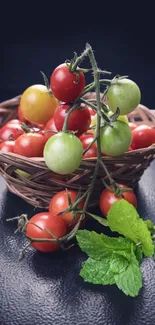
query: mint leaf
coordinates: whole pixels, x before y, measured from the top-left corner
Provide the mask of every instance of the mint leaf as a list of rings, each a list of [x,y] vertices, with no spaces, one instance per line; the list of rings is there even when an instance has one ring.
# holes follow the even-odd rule
[[[114,253],[112,259],[111,257],[110,265],[110,269],[113,273],[117,274],[118,273],[124,272],[128,266],[129,264],[129,262],[125,257],[115,254]]]
[[[130,259],[131,251],[131,245],[132,245],[131,241],[126,238],[121,237],[115,238],[109,237],[103,234],[99,234],[93,231],[83,230],[79,230],[77,233],[76,238],[81,249],[83,251],[90,257],[93,259],[97,260],[101,260],[105,257],[116,252],[121,255],[125,257]]]
[[[125,271],[119,274],[117,274],[114,276],[116,283],[116,284],[120,290],[122,290],[125,294],[130,296],[133,297],[137,296],[139,293],[139,291],[142,287],[142,274],[137,260],[135,256],[133,255],[131,262],[128,266]]]
[[[82,276],[85,282],[89,282],[95,284],[100,284],[104,285],[113,284],[115,283],[114,274],[110,268],[110,263],[111,259],[110,257],[106,257],[103,261],[97,261],[91,258],[88,258],[88,259],[84,264],[80,272],[81,278]]]
[[[122,199],[122,200],[115,202],[111,207],[107,216],[108,224],[111,230],[117,232],[130,239],[135,243],[136,243],[140,242],[142,245],[142,249],[146,257],[147,256],[151,256],[153,253],[153,246],[150,232],[149,231],[145,222],[140,218],[136,209],[129,203],[126,200]]]
[[[152,221],[148,219],[149,220],[146,220],[144,221],[147,226],[148,230],[152,232],[155,232],[155,227]]]
[[[137,246],[135,248],[135,255],[139,263],[142,261],[143,255],[142,248]]]

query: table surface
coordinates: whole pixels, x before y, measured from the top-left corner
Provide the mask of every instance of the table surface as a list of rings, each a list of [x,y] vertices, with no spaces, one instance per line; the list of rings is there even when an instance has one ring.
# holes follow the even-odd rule
[[[63,324],[82,325],[151,325],[155,324],[155,264],[153,260],[148,258],[143,261],[141,266],[143,274],[143,288],[138,297],[132,298],[125,296],[115,285],[111,286],[101,286],[84,283],[79,274],[81,264],[86,257],[77,246],[66,252],[60,252],[52,255],[40,253],[35,251],[31,248],[27,250],[25,258],[21,261],[18,260],[19,250],[25,241],[24,237],[20,234],[14,234],[16,227],[16,222],[6,222],[6,219],[13,217],[22,213],[27,213],[31,217],[34,213],[34,209],[21,199],[8,192],[3,179],[0,179],[0,324],[3,325],[59,325]],[[142,218],[146,219],[149,218],[155,222],[155,160],[145,172],[136,189],[136,193],[138,196],[138,210]],[[88,230],[92,228],[97,231],[101,231],[99,224],[91,220],[87,226]]]

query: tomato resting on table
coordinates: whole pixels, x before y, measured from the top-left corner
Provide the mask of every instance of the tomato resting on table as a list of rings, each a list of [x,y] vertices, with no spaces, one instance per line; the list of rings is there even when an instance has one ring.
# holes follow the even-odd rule
[[[0,144],[0,151],[3,152],[10,152],[14,153],[14,151],[15,141],[5,141],[1,143]]]
[[[42,212],[33,216],[29,221],[29,222],[26,227],[26,236],[27,236],[34,239],[55,239],[54,237],[59,238],[57,239],[64,237],[67,233],[67,227],[64,221],[56,216],[52,216],[49,212]],[[56,251],[60,248],[60,244],[57,242],[41,242],[37,241],[30,244],[37,250],[43,252],[52,252]]]
[[[45,125],[48,121],[49,119],[53,117],[55,110],[58,105],[58,101],[55,97],[55,96],[50,94],[46,86],[38,84],[39,85],[34,85],[27,88],[23,93],[21,97],[20,104],[21,113],[26,120],[34,124],[41,124]]]
[[[49,211],[52,215],[56,215],[69,207],[69,205],[68,196],[69,196],[72,203],[74,203],[78,195],[78,192],[71,190],[63,190],[65,191],[61,191],[54,195],[49,204]],[[76,213],[75,219],[73,219],[74,217],[72,212],[67,212],[59,216],[58,217],[58,218],[62,218],[68,227],[74,227],[75,225],[78,221],[80,217],[81,213]],[[84,205],[85,200],[82,200],[77,206],[78,209],[82,210]]]
[[[132,140],[132,144],[131,145],[134,150],[137,149],[145,148],[151,146],[153,144],[155,144],[155,129],[149,126],[145,125],[139,125],[141,126],[137,126],[132,132],[133,136]]]
[[[14,152],[14,153],[27,157],[43,157],[43,152],[45,143],[45,139],[43,135],[36,133],[26,133],[22,135],[15,141]]]
[[[83,148],[81,142],[78,137],[77,138],[74,134],[63,132],[59,132],[51,137],[46,143],[44,149],[44,159],[46,164],[49,169],[58,174],[69,174],[75,171],[80,165],[82,158],[83,152]]]
[[[135,194],[133,190],[123,192],[122,197],[121,196],[117,196],[109,190],[108,189],[104,189],[101,194],[100,197],[99,203],[100,209],[104,216],[106,217],[108,213],[111,206],[117,201],[121,200],[122,198],[129,202],[131,204],[136,208],[137,208],[137,199]],[[129,188],[129,187],[123,184],[118,184],[118,186],[120,189],[123,188]],[[109,187],[113,188],[112,186]]]
[[[3,126],[0,130],[0,140],[5,141],[11,140],[15,140],[21,135],[25,132],[24,131],[19,124],[13,123],[14,124],[8,123],[7,124]]]
[[[50,85],[52,92],[57,99],[62,102],[73,102],[83,91],[86,83],[85,81],[85,77],[83,73],[84,72],[78,72],[74,73],[69,71],[69,66],[65,63],[63,63],[56,67],[51,76],[50,81]]]
[[[80,140],[83,146],[83,150],[85,151],[87,149],[94,139],[94,136],[89,134],[89,135],[84,134],[84,136],[83,134],[80,138]],[[97,148],[95,143],[93,143],[86,153],[83,156],[83,158],[88,158],[97,157]]]
[[[71,131],[77,131],[76,134],[76,136],[80,136],[81,135],[88,130],[89,127],[91,122],[91,117],[90,112],[87,106],[83,105],[85,106],[78,107],[71,112],[69,117],[68,120],[68,124],[67,129]],[[63,129],[64,122],[67,114],[67,112],[70,106],[68,105],[60,105],[56,110],[54,114],[54,122],[57,130],[60,131]]]

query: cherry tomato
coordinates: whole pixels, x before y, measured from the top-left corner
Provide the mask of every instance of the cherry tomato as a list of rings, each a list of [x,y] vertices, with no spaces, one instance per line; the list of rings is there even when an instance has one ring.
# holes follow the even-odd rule
[[[45,140],[43,135],[36,133],[26,133],[22,135],[15,141],[14,153],[27,157],[43,157],[43,151],[45,143]]]
[[[81,141],[83,146],[83,150],[86,150],[88,147],[92,142],[94,138],[93,135],[83,135],[80,137],[80,141]],[[97,157],[97,148],[95,143],[93,143],[89,150],[83,155],[83,158],[88,158]]]
[[[82,159],[83,153],[83,148],[81,142],[78,137],[72,134],[63,132],[59,132],[51,137],[46,143],[44,149],[44,159],[46,164],[49,169],[58,174],[69,174],[75,171],[80,165]]]
[[[71,102],[75,100],[82,92],[84,88],[86,83],[84,74],[82,72],[76,73],[76,74],[69,71],[69,68],[66,63],[63,63],[56,67],[51,76],[50,81],[50,85],[52,92],[57,99],[62,102]]]
[[[106,95],[109,108],[112,110],[110,111],[116,112],[116,109],[119,108],[120,112],[121,115],[125,115],[129,113],[135,109],[139,104],[141,99],[141,93],[139,88],[137,84],[133,81],[129,79],[125,78],[120,80],[119,79],[116,83],[112,83],[108,90]]]
[[[54,195],[50,201],[49,206],[49,211],[52,215],[56,215],[69,207],[68,196],[68,194],[70,198],[72,203],[74,203],[78,195],[78,192],[71,190],[63,190],[65,191],[61,191]],[[73,213],[71,212],[67,212],[59,216],[59,218],[62,218],[68,227],[74,227],[75,225],[78,221],[80,217],[81,213],[76,213],[76,216],[74,220],[73,217]],[[81,210],[83,209],[84,203],[86,201],[82,200],[78,205],[77,208]]]
[[[23,117],[28,121],[35,124],[41,124],[45,125],[48,121],[49,119],[53,117],[55,110],[58,105],[58,100],[53,96],[55,95],[50,95],[48,89],[43,85],[35,85],[28,87],[24,92],[21,97],[20,103],[20,107]]]
[[[151,146],[153,144],[155,144],[155,129],[149,126],[145,125],[141,125],[137,127],[132,131],[133,136],[132,143],[131,145],[134,150],[137,149],[145,148]]]
[[[0,140],[5,141],[11,140],[15,140],[21,135],[25,132],[24,131],[19,124],[12,123],[14,124],[9,123],[5,125],[0,129]]]
[[[61,219],[63,218],[58,218],[57,216],[53,216],[48,212],[42,212],[33,216],[29,221],[30,223],[27,224],[26,229],[26,236],[31,237],[29,238],[50,239],[54,239],[54,237],[60,238],[64,237],[67,233],[67,228],[65,222]],[[37,241],[30,244],[37,250],[43,252],[52,252],[56,251],[60,248],[60,244],[57,242],[41,242]],[[51,234],[47,231],[50,230]],[[52,234],[54,235],[53,237]]]
[[[12,152],[13,154],[14,150],[15,142],[13,141],[5,141],[1,143],[0,146],[0,151],[3,152]]]
[[[95,111],[92,107],[88,106],[87,106],[90,112],[91,117],[92,116],[96,115],[96,109]]]
[[[4,125],[8,125],[12,124],[21,125],[21,122],[17,119],[13,119],[9,121]]]
[[[44,136],[46,140],[47,140],[56,133],[53,133],[58,131],[57,130],[54,122],[54,118],[51,118],[47,123],[45,126],[44,131],[48,131],[46,130],[50,131],[49,130],[53,130],[54,132],[51,131],[52,132],[46,132],[48,133],[44,132]]]
[[[100,196],[99,203],[100,209],[104,216],[106,217],[108,213],[111,206],[117,201],[121,200],[122,198],[129,202],[131,204],[136,208],[137,208],[137,201],[136,196],[133,190],[129,191],[123,192],[123,197],[119,196],[117,196],[113,193],[107,189],[104,189],[101,194]],[[118,184],[119,188],[129,188],[129,187],[123,184]],[[112,186],[109,187],[113,188]]]
[[[21,123],[24,123],[22,122],[27,123],[27,121],[24,117],[20,106],[18,106],[18,112],[17,110],[18,116],[18,118]]]
[[[137,126],[138,125],[132,122],[129,122],[128,124],[132,131],[133,130],[134,130]]]
[[[74,110],[71,113],[68,120],[68,130],[73,131],[77,131],[76,134],[76,136],[80,136],[81,135],[86,131],[87,131],[90,125],[91,121],[91,116],[89,110],[87,106],[81,106],[81,107]],[[54,122],[56,127],[58,131],[61,131],[63,129],[63,125],[66,117],[67,111],[68,110],[70,106],[68,105],[60,105],[56,110],[54,116]]]
[[[132,131],[129,126],[125,123],[117,120],[112,123],[112,125],[106,125],[102,127],[101,126],[100,132],[101,146],[101,150],[103,154],[111,156],[117,156],[121,155],[127,151],[131,144],[132,138]]]

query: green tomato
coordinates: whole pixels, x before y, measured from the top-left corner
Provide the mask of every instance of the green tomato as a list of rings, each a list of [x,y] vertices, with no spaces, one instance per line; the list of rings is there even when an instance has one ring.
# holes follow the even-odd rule
[[[100,132],[101,150],[103,154],[111,156],[118,156],[124,154],[128,149],[131,144],[132,140],[132,131],[128,125],[122,121],[115,121],[110,125],[112,126],[106,125],[102,127],[101,126]]]
[[[128,119],[127,115],[119,115],[117,119],[118,120],[122,121],[128,124]],[[107,113],[108,117],[109,117],[114,114],[112,111],[110,111]]]
[[[139,104],[141,99],[141,93],[139,88],[137,84],[133,81],[129,79],[123,78],[125,79],[118,80],[117,83],[111,85],[108,90],[107,93],[107,99],[108,105],[110,109],[112,112],[116,112],[117,106],[120,110],[120,115],[125,115],[129,113],[135,109]]]
[[[120,116],[116,119],[122,121],[128,124],[128,119],[127,115],[118,115]],[[93,117],[92,115],[91,122],[91,127],[96,126],[97,122],[97,115],[96,113]],[[107,112],[109,113],[104,113],[109,117],[114,114],[112,111]],[[101,120],[103,120],[102,118]]]
[[[49,138],[49,139],[46,143],[44,149],[44,159],[46,164],[49,169],[58,174],[63,174],[63,175],[72,173],[73,172],[79,167],[83,156],[83,147],[81,142],[78,137],[70,133],[60,132]]]

